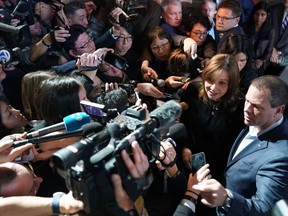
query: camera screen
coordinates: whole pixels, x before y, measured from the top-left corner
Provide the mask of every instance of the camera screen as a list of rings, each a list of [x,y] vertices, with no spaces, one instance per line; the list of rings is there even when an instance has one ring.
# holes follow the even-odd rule
[[[104,60],[106,62],[121,70],[125,70],[127,67],[128,66],[127,63],[126,59],[122,58],[122,57],[117,55],[110,52],[108,52],[105,57]]]

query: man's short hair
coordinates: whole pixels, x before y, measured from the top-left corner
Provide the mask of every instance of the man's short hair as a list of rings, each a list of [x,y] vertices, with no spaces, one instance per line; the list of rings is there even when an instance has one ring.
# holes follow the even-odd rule
[[[275,108],[281,105],[285,105],[286,107],[288,100],[288,85],[282,80],[279,77],[271,75],[265,75],[267,76],[262,76],[257,78],[252,81],[251,85],[259,90],[267,91],[269,94],[269,100],[272,108]]]
[[[6,196],[3,193],[3,188],[9,184],[11,182],[17,177],[17,173],[15,169],[13,169],[6,167],[0,167],[0,197],[2,196]]]
[[[229,9],[232,11],[232,15],[235,17],[240,17],[242,13],[242,8],[239,2],[234,0],[227,0],[223,1],[219,4],[218,9],[219,10],[220,8],[224,8]]]
[[[208,3],[213,3],[215,6],[215,10],[216,8],[216,4],[214,0],[204,0],[200,3],[200,7],[201,7],[205,4]]]
[[[179,0],[163,0],[161,4],[163,11],[166,12],[168,6],[171,5],[180,5],[182,7],[181,1]]]
[[[81,25],[77,24],[73,24],[75,25],[71,25],[69,29],[70,37],[66,39],[66,41],[62,43],[62,46],[65,50],[67,52],[72,49],[73,51],[75,48],[75,44],[77,40],[80,35],[86,32],[86,28]]]
[[[80,1],[72,1],[70,2],[65,5],[64,4],[63,10],[64,14],[69,18],[74,15],[77,10],[81,9],[85,9],[85,5],[84,2]]]

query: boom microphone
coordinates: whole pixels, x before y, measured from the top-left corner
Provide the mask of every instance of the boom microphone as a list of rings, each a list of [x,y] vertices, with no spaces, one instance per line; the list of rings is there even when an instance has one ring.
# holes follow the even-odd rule
[[[150,118],[146,120],[144,124],[140,125],[136,130],[127,136],[119,142],[115,149],[114,154],[115,155],[128,146],[134,141],[147,134],[151,133],[156,128],[158,129],[165,128],[169,127],[176,119],[180,117],[182,110],[181,106],[176,102],[172,100],[170,100],[151,112],[149,116]]]
[[[81,129],[74,131],[65,133],[50,135],[51,136],[37,137],[28,139],[17,141],[14,142],[12,146],[13,147],[15,148],[26,144],[29,143],[37,144],[40,143],[57,140],[71,137],[78,136],[82,136],[82,137],[92,133],[95,129],[97,129],[99,124],[94,122],[92,122],[82,126]]]
[[[27,134],[27,139],[35,137],[40,136],[56,131],[66,129],[67,132],[72,131],[78,130],[79,129],[85,124],[89,123],[91,120],[89,115],[84,112],[79,112],[67,116],[63,118],[63,122],[58,123],[44,128],[38,130]]]
[[[97,123],[97,127],[94,131],[94,133],[88,136],[84,139],[83,139],[56,152],[52,155],[51,159],[54,165],[61,170],[66,170],[77,163],[77,161],[81,159],[81,158],[88,157],[94,150],[95,152],[95,147],[97,144],[97,148],[101,148],[104,146],[106,146],[109,141],[111,137],[109,131],[105,129],[103,130],[104,126],[100,124],[101,123],[94,122]]]

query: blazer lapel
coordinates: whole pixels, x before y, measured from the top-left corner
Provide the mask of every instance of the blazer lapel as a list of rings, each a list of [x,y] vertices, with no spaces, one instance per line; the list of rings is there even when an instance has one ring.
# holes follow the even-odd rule
[[[268,144],[268,141],[261,141],[258,139],[256,140],[255,140],[247,146],[237,155],[236,155],[234,159],[228,161],[227,167],[226,170],[235,163],[244,157],[262,149],[267,148]],[[233,157],[233,155],[229,155],[229,159]],[[240,141],[238,145],[236,146],[238,147],[241,141]],[[234,154],[236,150],[237,149],[235,149]]]
[[[233,156],[241,142],[244,137],[245,137],[249,130],[249,127],[245,127],[240,133],[236,139],[230,151],[229,158],[228,156],[228,160],[227,164],[228,163],[232,160]]]

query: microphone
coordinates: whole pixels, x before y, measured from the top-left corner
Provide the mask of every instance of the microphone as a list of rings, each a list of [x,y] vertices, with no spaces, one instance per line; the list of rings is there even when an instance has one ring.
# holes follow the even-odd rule
[[[108,92],[102,93],[94,100],[92,101],[94,102],[105,105],[105,111],[109,110],[110,109],[114,109],[116,108],[120,113],[127,108],[128,104],[129,104],[128,100],[128,96],[126,91],[124,89],[120,88]]]
[[[79,130],[76,130],[71,132],[59,134],[56,134],[48,136],[40,137],[36,137],[28,139],[23,140],[15,141],[12,146],[14,148],[19,147],[28,143],[31,143],[36,144],[61,139],[67,138],[75,136],[85,136],[92,133],[98,126],[99,124],[94,122],[83,125]]]
[[[114,155],[118,153],[123,149],[130,145],[132,141],[134,141],[147,134],[151,133],[156,128],[158,129],[165,128],[169,127],[176,119],[180,117],[182,110],[181,106],[176,102],[172,100],[170,100],[151,112],[149,115],[149,119],[145,121],[146,122],[138,127],[138,128],[123,139],[122,139],[116,147],[114,153]]]
[[[185,125],[182,123],[178,123],[173,125],[169,128],[169,132],[166,134],[165,138],[179,139],[180,138],[186,135],[187,132],[186,129]]]
[[[165,86],[165,81],[162,79],[154,78],[151,74],[149,75],[150,81],[154,86],[156,86],[160,87],[160,88]]]
[[[89,115],[84,112],[79,112],[67,116],[63,118],[63,122],[58,123],[38,130],[27,134],[27,139],[35,137],[40,136],[56,131],[66,129],[66,131],[74,131],[79,129],[85,124],[89,123],[90,121],[91,120]]]

